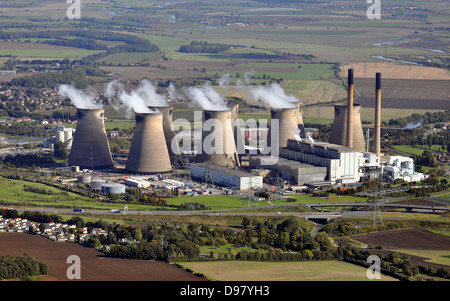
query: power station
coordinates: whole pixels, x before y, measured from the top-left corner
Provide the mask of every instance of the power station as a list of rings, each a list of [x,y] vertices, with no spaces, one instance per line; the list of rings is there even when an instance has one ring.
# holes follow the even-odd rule
[[[75,133],[73,138],[72,147],[69,155],[68,162],[69,165],[87,169],[108,169],[113,167],[113,162],[107,138],[104,122],[104,109],[83,109],[77,108],[77,124]]]
[[[204,109],[200,141],[195,152],[187,153],[189,164],[189,175],[193,178],[205,181],[208,177],[218,184],[233,186],[239,190],[249,189],[262,187],[262,178],[254,176],[249,170],[254,169],[266,169],[283,180],[298,185],[309,183],[320,183],[345,185],[378,176],[381,169],[380,131],[381,127],[381,74],[376,72],[375,85],[375,104],[373,152],[368,152],[361,121],[361,105],[353,101],[354,89],[353,70],[349,68],[347,83],[348,93],[346,102],[334,105],[334,119],[332,124],[329,142],[317,142],[307,135],[304,125],[301,101],[292,102],[278,107],[274,104],[270,108],[271,121],[278,121],[278,128],[271,123],[268,129],[265,148],[259,148],[262,154],[245,154],[245,143],[239,119],[239,103],[229,103],[225,109]],[[181,165],[177,163],[181,156],[174,129],[173,120],[174,105],[148,106],[152,112],[135,113],[135,126],[127,159],[123,170],[128,173],[139,174],[161,174],[173,172]],[[104,109],[77,109],[78,123],[72,142],[69,164],[85,169],[107,169],[114,166],[109,147],[104,124]],[[277,147],[278,158],[268,151],[274,151],[275,142]],[[392,176],[400,174],[392,166]]]

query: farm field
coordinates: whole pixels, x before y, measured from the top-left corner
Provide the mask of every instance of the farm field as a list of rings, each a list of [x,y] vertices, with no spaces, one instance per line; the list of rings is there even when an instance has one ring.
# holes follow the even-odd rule
[[[369,280],[366,276],[366,268],[339,261],[315,261],[293,262],[260,262],[238,261],[227,261],[225,262],[181,262],[179,264],[192,270],[204,274],[209,280],[220,281],[259,281],[362,281]],[[391,277],[383,275],[379,281],[396,281]]]
[[[183,270],[164,262],[113,258],[103,257],[102,253],[93,248],[88,248],[76,243],[62,242],[55,242],[41,236],[21,233],[0,233],[0,256],[21,256],[26,253],[33,257],[46,263],[48,267],[48,275],[39,277],[43,281],[69,281],[66,274],[67,268],[70,266],[65,262],[69,256],[75,254],[80,257],[81,267],[81,281],[201,281],[205,279],[193,275]]]
[[[354,68],[354,78],[374,78],[376,72],[380,72],[382,74],[382,78],[391,79],[400,79],[423,80],[450,80],[450,72],[446,69],[431,67],[416,65],[410,65],[397,63],[371,62],[365,62],[363,63],[355,63],[343,65],[340,68],[341,70],[339,74],[342,78],[347,78],[347,69]]]
[[[393,145],[392,148],[399,151],[411,154],[418,155],[422,155],[422,154],[425,150],[429,150],[433,153],[438,153],[442,152],[441,147],[440,145],[432,145],[431,149],[427,146],[422,146],[424,147],[419,146],[403,145]]]
[[[435,268],[443,267],[448,270],[450,270],[450,261],[447,259],[450,254],[450,237],[423,230],[409,229],[404,229],[402,230],[392,230],[380,232],[376,232],[362,235],[351,236],[351,238],[359,242],[377,246],[380,245],[383,247],[383,253],[388,252],[396,252],[409,255],[413,264],[431,265]]]

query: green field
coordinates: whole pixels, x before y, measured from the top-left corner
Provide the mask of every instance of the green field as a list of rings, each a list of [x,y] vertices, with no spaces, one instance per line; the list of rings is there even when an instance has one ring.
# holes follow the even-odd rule
[[[251,279],[253,281],[362,281],[369,280],[366,276],[366,268],[339,261],[316,261],[294,262],[259,262],[237,261],[227,261],[223,262],[185,262],[177,263],[198,273],[203,273],[208,279],[218,281],[247,281]],[[396,280],[388,276],[382,275],[380,281],[389,281]]]
[[[393,250],[393,251],[419,257],[428,258],[424,261],[431,263],[444,265],[449,266],[450,266],[450,251],[448,250],[422,250],[402,249],[395,249],[397,250]]]
[[[256,202],[250,201],[242,197],[222,195],[207,195],[205,196],[186,196],[175,198],[166,199],[169,205],[178,205],[189,202],[193,202],[205,204],[209,206],[214,210],[228,209],[237,208],[243,208],[265,206],[269,205],[266,201]]]
[[[432,145],[431,149],[427,146],[420,146],[402,145],[393,145],[392,148],[399,151],[408,153],[416,155],[422,155],[422,154],[425,150],[429,150],[433,153],[438,153],[442,152],[441,147],[441,145]]]

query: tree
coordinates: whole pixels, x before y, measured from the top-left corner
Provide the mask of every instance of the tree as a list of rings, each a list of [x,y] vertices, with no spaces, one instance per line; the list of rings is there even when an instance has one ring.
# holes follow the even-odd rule
[[[60,141],[57,141],[54,145],[54,156],[58,158],[66,159],[67,155],[67,151],[66,147],[64,143]]]

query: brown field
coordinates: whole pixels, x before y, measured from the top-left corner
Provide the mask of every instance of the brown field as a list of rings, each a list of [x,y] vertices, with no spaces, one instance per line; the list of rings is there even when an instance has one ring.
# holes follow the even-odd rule
[[[26,253],[33,257],[46,263],[48,267],[48,275],[41,277],[42,281],[65,281],[69,280],[66,275],[67,270],[71,264],[65,263],[69,255],[76,255],[80,257],[81,265],[81,281],[201,281],[206,279],[196,276],[165,262],[113,258],[103,257],[101,252],[95,249],[82,246],[76,243],[62,242],[54,242],[41,236],[18,233],[0,233],[0,256],[10,255],[13,256],[20,256]]]
[[[352,236],[353,239],[365,243],[375,245],[381,245],[385,248],[392,249],[410,249],[433,250],[450,250],[450,237],[448,237],[423,230],[409,229],[402,230],[395,230],[379,232],[362,235]]]
[[[372,251],[384,256],[388,255],[393,252],[393,250],[407,250],[419,250],[426,254],[426,251],[447,251],[450,256],[450,237],[423,230],[409,229],[404,229],[400,230],[393,230],[380,232],[376,232],[362,235],[351,236],[352,239],[364,243],[372,245],[383,245],[383,250],[377,249]],[[450,272],[450,266],[428,262],[428,258],[407,254],[413,265],[429,266],[436,269],[443,268]]]
[[[340,76],[343,78],[347,78],[347,71],[350,67],[354,69],[354,78],[375,78],[375,73],[380,72],[382,73],[382,78],[401,79],[430,80],[450,80],[450,73],[445,69],[431,67],[401,64],[397,63],[377,62],[366,62],[362,63],[354,63],[341,66]]]
[[[384,74],[382,74],[382,108],[415,109],[438,110],[446,110],[450,109],[450,80],[430,80],[408,79],[396,79],[384,78]],[[355,90],[355,102],[360,103],[362,107],[369,108],[374,107],[375,101],[375,79],[359,78],[355,78],[354,82]]]

